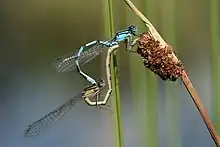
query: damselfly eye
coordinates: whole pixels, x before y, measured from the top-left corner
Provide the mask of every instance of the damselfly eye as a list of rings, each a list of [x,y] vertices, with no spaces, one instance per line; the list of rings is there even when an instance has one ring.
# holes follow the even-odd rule
[[[134,35],[135,35],[137,31],[137,27],[134,25],[132,25],[128,27],[129,31]]]

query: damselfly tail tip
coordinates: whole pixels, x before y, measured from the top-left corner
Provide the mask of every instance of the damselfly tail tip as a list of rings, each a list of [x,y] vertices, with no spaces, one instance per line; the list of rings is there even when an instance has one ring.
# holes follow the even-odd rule
[[[34,136],[36,132],[31,131],[30,125],[29,127],[28,125],[27,129],[24,130],[24,135],[25,137],[29,137]]]
[[[163,80],[166,80],[175,81],[181,76],[184,69],[182,62],[176,58],[175,54],[174,54],[172,46],[168,45],[164,47],[161,46],[159,41],[155,40],[150,33],[143,33],[138,41],[138,46],[137,53],[140,54],[143,59],[143,61],[144,65],[156,74]]]

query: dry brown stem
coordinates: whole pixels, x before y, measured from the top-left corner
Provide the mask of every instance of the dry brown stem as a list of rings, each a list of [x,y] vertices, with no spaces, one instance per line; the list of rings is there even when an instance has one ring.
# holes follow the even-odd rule
[[[215,130],[214,126],[211,121],[204,107],[203,106],[197,93],[191,82],[186,73],[184,69],[182,72],[182,76],[181,77],[184,84],[191,97],[199,112],[209,132],[217,147],[220,147],[220,139]],[[149,33],[153,36],[154,39],[160,43],[161,47],[161,48],[165,48],[168,46],[167,44],[160,35],[154,27],[146,17],[138,10],[130,0],[124,0],[125,2],[132,10],[137,16],[137,17],[141,19],[149,29]],[[177,62],[179,61],[177,57],[176,57],[174,53],[172,53],[173,60]]]

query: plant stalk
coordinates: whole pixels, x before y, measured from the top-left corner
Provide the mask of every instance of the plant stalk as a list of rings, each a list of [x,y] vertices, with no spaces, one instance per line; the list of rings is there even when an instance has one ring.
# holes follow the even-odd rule
[[[185,71],[183,71],[182,74],[182,81],[183,81],[185,86],[194,102],[202,117],[204,122],[207,127],[209,132],[217,147],[220,147],[220,139],[215,130],[214,126],[211,121],[207,113],[202,105],[202,104],[198,95],[192,84],[189,79]],[[130,0],[124,0],[129,7],[136,13],[137,17],[139,17],[145,24],[149,29],[150,32],[155,39],[156,40],[158,40],[163,47],[167,46],[166,42],[165,42],[159,34],[154,27],[146,17],[136,8]],[[178,59],[173,52],[173,59],[174,61],[178,61]]]
[[[116,146],[119,147],[123,147],[123,142],[122,123],[121,115],[120,102],[119,86],[118,81],[118,70],[116,54],[114,52],[113,55],[111,57],[111,67],[110,65],[111,71],[111,83],[113,91],[112,94],[112,99],[111,104],[114,112],[113,116],[114,124],[115,129],[114,136],[116,140]],[[103,15],[105,22],[105,28],[107,37],[113,37],[114,33],[114,26],[113,13],[112,0],[107,0],[103,2],[104,8],[104,15]],[[115,46],[111,48],[120,48],[117,46]]]
[[[183,71],[182,76],[182,80],[186,88],[191,96],[191,97],[197,108],[206,126],[207,127],[210,134],[214,141],[217,146],[218,147],[220,147],[220,139],[216,132],[214,127],[205,109],[202,104],[198,95],[190,80],[187,75],[185,71]]]

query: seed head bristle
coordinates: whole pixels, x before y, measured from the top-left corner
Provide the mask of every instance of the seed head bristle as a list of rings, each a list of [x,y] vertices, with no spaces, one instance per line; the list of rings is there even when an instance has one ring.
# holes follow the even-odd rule
[[[183,64],[178,59],[178,61],[174,59],[174,55],[173,48],[169,45],[165,46],[167,47],[162,47],[160,44],[160,42],[156,40],[148,33],[143,33],[138,41],[138,46],[137,53],[140,54],[143,59],[143,61],[144,65],[156,74],[163,80],[168,80],[175,81],[182,75],[182,71],[184,70]]]

